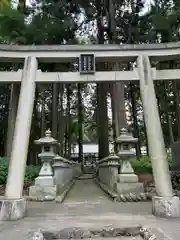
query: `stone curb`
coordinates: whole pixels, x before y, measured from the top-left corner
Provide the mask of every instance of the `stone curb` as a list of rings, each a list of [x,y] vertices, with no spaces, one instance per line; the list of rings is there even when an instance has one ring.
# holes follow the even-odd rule
[[[153,199],[151,198],[155,195],[153,193],[149,193],[145,192],[146,193],[140,193],[137,197],[136,195],[132,193],[122,194],[118,195],[118,194],[111,190],[103,183],[98,179],[97,178],[93,180],[95,180],[95,181],[103,191],[109,195],[114,201],[121,202],[131,202],[148,201]]]
[[[65,199],[67,195],[70,190],[74,185],[76,181],[77,180],[73,179],[72,180],[69,184],[69,185],[64,191],[61,195],[56,197],[55,200],[57,203],[62,203]]]
[[[45,202],[43,201],[47,202],[50,201],[48,202],[56,201],[58,203],[62,203],[64,200],[67,194],[73,186],[75,184],[76,178],[75,176],[70,182],[68,186],[61,195],[55,197],[49,196],[45,198],[35,197],[27,196],[27,195],[23,197],[27,200],[26,201],[42,202]]]
[[[28,201],[41,202],[49,202],[56,201],[58,203],[62,203],[64,200],[67,194],[73,186],[76,180],[74,179],[72,180],[71,181],[68,186],[61,195],[54,197],[49,196],[48,198],[44,198],[36,197],[27,196],[23,197]]]
[[[99,179],[95,178],[94,179],[95,183],[108,195],[111,197],[109,198],[112,198],[115,202],[116,200],[118,195],[107,187],[106,185],[101,182],[100,181]]]
[[[55,197],[51,196],[45,197],[38,197],[24,196],[24,197],[27,201],[36,202],[51,202],[55,200]]]

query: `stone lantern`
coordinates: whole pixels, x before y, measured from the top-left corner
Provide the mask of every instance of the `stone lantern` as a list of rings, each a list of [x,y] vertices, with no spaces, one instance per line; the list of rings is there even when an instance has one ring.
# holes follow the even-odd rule
[[[127,129],[123,128],[122,130],[121,128],[120,136],[117,138],[116,143],[118,147],[118,151],[117,155],[119,156],[122,161],[121,167],[120,169],[120,173],[118,177],[120,179],[118,179],[121,184],[120,191],[122,193],[126,192],[126,190],[131,189],[131,192],[133,192],[134,187],[136,190],[139,189],[138,192],[144,192],[143,185],[144,184],[138,183],[138,176],[135,174],[131,164],[129,160],[131,157],[135,156],[135,152],[132,149],[135,145],[137,143],[138,139],[133,137],[132,134],[127,131]]]
[[[34,141],[35,143],[36,144],[41,146],[41,153],[37,156],[41,159],[42,165],[42,166],[40,170],[39,175],[35,180],[35,185],[30,187],[30,197],[39,199],[44,200],[48,199],[48,200],[53,197],[52,201],[55,198],[56,194],[56,188],[55,186],[52,165],[53,159],[55,156],[55,146],[57,146],[57,140],[56,140],[52,137],[51,136],[51,132],[52,131],[48,130],[45,133],[45,137],[39,139]]]
[[[131,165],[128,160],[130,158],[134,156],[135,156],[135,152],[131,149],[135,147],[133,146],[137,143],[138,139],[133,137],[132,134],[127,131],[127,129],[123,128],[122,127],[120,134],[121,135],[117,138],[116,143],[118,148],[118,152],[117,154],[123,161],[123,165]]]
[[[38,140],[35,140],[34,143],[38,145],[41,145],[41,153],[37,156],[41,159],[42,165],[41,169],[39,173],[39,177],[37,179],[36,177],[35,183],[38,185],[54,185],[54,180],[53,176],[52,163],[53,159],[55,156],[55,145],[57,145],[57,140],[56,140],[52,137],[51,136],[51,131],[49,130],[48,129],[45,133],[45,137]]]

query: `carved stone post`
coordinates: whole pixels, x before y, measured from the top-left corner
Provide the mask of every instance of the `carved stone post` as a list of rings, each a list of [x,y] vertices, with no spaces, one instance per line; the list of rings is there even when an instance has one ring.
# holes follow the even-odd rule
[[[98,177],[101,182],[106,185],[112,190],[116,192],[117,190],[117,179],[118,175],[119,161],[119,157],[115,155],[111,155],[107,157],[100,160],[98,163],[99,176]]]

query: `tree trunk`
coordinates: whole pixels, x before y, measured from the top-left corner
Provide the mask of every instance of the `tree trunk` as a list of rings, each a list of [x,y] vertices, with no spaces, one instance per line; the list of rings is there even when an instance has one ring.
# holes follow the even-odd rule
[[[25,15],[26,13],[26,0],[19,0],[17,10],[21,13]]]
[[[115,101],[114,97],[115,97],[113,93],[113,84],[110,85],[111,101],[112,117],[112,124],[113,134],[114,148],[114,152],[116,153],[118,152],[118,148],[116,142],[117,136],[118,138],[119,129],[118,124],[117,113],[115,107]]]
[[[78,85],[78,136],[79,134],[78,138],[79,154],[79,160],[81,163],[81,168],[82,172],[84,171],[84,167],[83,154],[83,130],[82,128],[84,119],[83,118],[83,107],[81,91],[82,88],[80,82]]]
[[[71,145],[70,140],[70,127],[71,121],[70,123],[71,119],[70,112],[71,107],[70,102],[71,101],[70,98],[70,86],[68,83],[66,87],[67,89],[67,100],[66,115],[66,126],[65,141],[65,156],[68,157],[70,156],[70,153],[71,149],[69,149],[70,145]]]
[[[168,124],[169,136],[170,141],[170,145],[172,146],[174,142],[174,139],[172,127],[171,117],[169,113],[168,107],[168,103],[167,94],[166,92],[168,87],[169,81],[166,83],[166,81],[163,81],[164,93],[164,109],[166,117],[166,120]]]
[[[64,85],[60,83],[59,86],[59,103],[60,109],[59,113],[58,126],[58,138],[60,145],[60,153],[61,157],[63,155],[64,143],[65,127],[66,124],[65,123],[64,111],[63,104],[63,99]]]
[[[107,106],[107,87],[106,83],[97,84],[97,126],[99,150],[99,159],[103,158],[109,155],[109,151],[108,132],[108,125]],[[98,43],[100,44],[104,44],[104,32],[103,17],[104,3],[102,0],[100,1],[96,0],[97,15],[97,19],[98,39]]]
[[[39,132],[38,131],[39,128],[37,123],[39,122],[38,114],[37,109],[37,104],[39,95],[38,88],[36,88],[35,97],[32,120],[31,129],[29,145],[28,155],[27,160],[27,164],[30,165],[40,165],[40,161],[38,157],[37,156],[36,150],[34,144],[34,140],[40,137],[41,136],[37,136]]]
[[[52,95],[52,136],[56,139],[57,139],[57,135],[58,123],[58,83],[53,83],[52,90],[53,88]]]
[[[122,82],[119,82],[112,84],[112,93],[114,101],[113,100],[115,106],[114,107],[116,114],[115,113],[116,118],[116,122],[114,124],[116,125],[115,130],[116,128],[116,136],[117,138],[120,134],[120,130],[125,127],[126,127],[126,121],[125,108],[124,89],[124,83]],[[116,42],[116,32],[115,15],[115,11],[114,4],[112,0],[108,0],[106,8],[107,12],[108,25],[109,29],[108,35],[109,43],[111,44],[115,44]],[[120,70],[120,66],[118,62],[114,65],[114,66],[113,70],[117,70],[116,71]]]
[[[174,94],[174,98],[176,111],[177,130],[178,140],[180,140],[180,104],[179,93],[177,87],[177,83],[175,79],[173,82],[172,80],[172,85]]]
[[[149,154],[149,150],[148,141],[146,128],[145,121],[144,119],[144,132],[145,138],[146,150],[147,156],[151,156]]]
[[[109,151],[108,132],[108,126],[107,107],[107,85],[104,83],[100,84],[97,85],[97,105],[98,109],[97,113],[98,123],[98,134],[99,152],[99,159],[101,159],[108,156],[109,155]]]
[[[121,129],[126,127],[126,121],[125,108],[125,104],[124,87],[124,83],[119,82],[114,85],[114,93],[113,93],[115,97],[115,99],[116,105],[115,103],[116,109],[118,122],[119,134],[120,134]]]
[[[20,84],[11,84],[11,91],[9,105],[8,123],[7,136],[6,147],[6,151],[5,156],[10,157],[12,149],[12,145],[14,134],[15,125],[16,121],[16,117],[18,105],[20,89]]]
[[[43,93],[41,101],[41,107],[42,105],[41,114],[41,137],[44,137],[45,135],[45,98],[44,93]]]
[[[133,83],[130,83],[130,92],[129,90],[131,100],[132,108],[133,125],[133,130],[134,134],[133,134],[135,138],[138,138],[138,141],[136,145],[136,153],[137,159],[140,159],[141,155],[141,147],[140,140],[139,129],[137,117],[136,104],[135,92],[135,88]]]

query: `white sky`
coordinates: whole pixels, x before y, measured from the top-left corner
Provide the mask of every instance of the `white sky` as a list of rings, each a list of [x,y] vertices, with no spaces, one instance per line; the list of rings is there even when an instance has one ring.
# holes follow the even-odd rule
[[[144,9],[141,13],[140,16],[146,15],[151,9],[151,4],[155,3],[154,2],[154,0],[144,0]]]

